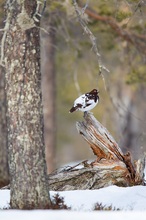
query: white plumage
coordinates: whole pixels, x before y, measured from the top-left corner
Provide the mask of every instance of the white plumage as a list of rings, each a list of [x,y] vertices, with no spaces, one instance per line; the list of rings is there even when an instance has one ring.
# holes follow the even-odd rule
[[[97,104],[99,100],[98,92],[97,89],[94,89],[90,92],[86,93],[82,95],[74,101],[74,105],[73,106],[70,110],[71,113],[75,111],[78,111],[79,110],[83,112],[89,111],[94,108]]]

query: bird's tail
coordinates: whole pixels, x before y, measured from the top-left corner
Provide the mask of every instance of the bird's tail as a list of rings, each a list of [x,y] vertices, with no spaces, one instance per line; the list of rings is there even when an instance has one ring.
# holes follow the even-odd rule
[[[77,107],[72,107],[69,112],[70,113],[71,113],[77,110],[78,107],[76,106]]]

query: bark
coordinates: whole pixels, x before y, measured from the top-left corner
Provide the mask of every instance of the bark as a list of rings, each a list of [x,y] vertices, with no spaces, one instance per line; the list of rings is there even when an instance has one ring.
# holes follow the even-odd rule
[[[5,87],[4,76],[4,72],[5,72],[3,67],[0,67],[0,187],[2,187],[8,184],[9,183],[9,179],[8,162],[8,156],[7,141],[7,137],[6,120],[6,102]]]
[[[43,101],[44,121],[44,131],[45,141],[46,155],[47,167],[48,173],[51,173],[55,168],[56,162],[55,158],[56,138],[56,117],[55,119],[56,107],[55,105],[56,97],[55,68],[55,34],[56,36],[53,20],[47,16],[47,25],[45,25],[45,29],[49,34],[46,33],[42,31],[42,35],[41,33],[42,39],[42,67],[41,65],[42,73],[42,89]]]
[[[3,36],[4,48],[3,62],[6,69],[6,81],[7,103],[8,142],[9,152],[10,183],[11,193],[10,203],[12,208],[21,209],[48,208],[50,204],[48,188],[46,177],[45,150],[43,136],[42,100],[41,95],[41,83],[40,60],[40,42],[39,31],[40,17],[35,14],[37,6],[37,1],[32,0],[19,1],[15,0],[11,2],[7,1],[6,10],[7,14],[6,25],[7,28]]]
[[[96,156],[96,160],[90,163],[85,161],[73,167],[70,167],[60,171],[56,171],[56,173],[52,173],[49,177],[49,184],[51,190],[66,190],[89,189],[97,189],[111,185],[124,186],[130,186],[135,185],[144,184],[144,176],[145,158],[139,160],[133,164],[131,157],[130,152],[124,155],[118,145],[114,139],[104,126],[96,120],[94,116],[90,113],[86,113],[84,122],[77,122],[77,129],[78,131],[88,143]],[[78,169],[78,165],[82,165],[82,167]]]

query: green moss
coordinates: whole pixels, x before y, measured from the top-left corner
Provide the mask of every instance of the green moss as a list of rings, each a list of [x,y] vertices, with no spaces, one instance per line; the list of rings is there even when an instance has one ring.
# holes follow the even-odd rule
[[[146,82],[146,74],[145,72],[146,66],[142,66],[137,69],[132,70],[127,76],[126,83],[129,84],[141,83]]]
[[[142,33],[143,31],[143,27],[137,24],[138,25],[135,25],[131,28],[132,30],[137,32],[138,33]],[[145,27],[146,29],[146,24]]]
[[[112,8],[108,5],[104,3],[101,3],[99,6],[99,14],[102,15],[111,16],[113,12]]]
[[[58,0],[53,1],[49,0],[48,3],[49,7],[49,11],[52,12],[57,11],[61,10],[59,11],[64,11],[63,5],[61,1],[56,1]]]
[[[118,22],[120,22],[127,18],[131,17],[132,15],[132,13],[131,12],[119,11],[116,13],[116,18]]]

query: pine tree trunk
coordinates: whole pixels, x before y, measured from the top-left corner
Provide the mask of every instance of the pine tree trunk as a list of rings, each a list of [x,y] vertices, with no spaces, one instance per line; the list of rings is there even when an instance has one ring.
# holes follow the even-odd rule
[[[7,29],[5,32],[3,37],[4,41],[4,60],[3,60],[6,70],[6,78],[7,106],[8,139],[9,154],[10,180],[11,195],[10,202],[12,208],[19,209],[49,208],[50,203],[46,178],[45,150],[43,136],[42,100],[41,95],[41,83],[40,60],[40,55],[39,16],[34,20],[34,14],[36,11],[37,5],[37,1],[33,0],[29,0],[19,1],[15,0],[11,2],[7,0],[7,18],[6,23]]]
[[[2,187],[8,184],[9,182],[8,162],[8,156],[7,141],[7,137],[6,120],[6,98],[5,91],[4,74],[4,68],[2,67],[0,67],[0,187]]]

